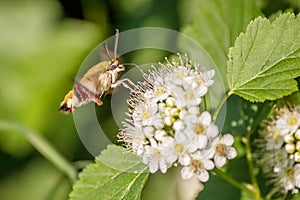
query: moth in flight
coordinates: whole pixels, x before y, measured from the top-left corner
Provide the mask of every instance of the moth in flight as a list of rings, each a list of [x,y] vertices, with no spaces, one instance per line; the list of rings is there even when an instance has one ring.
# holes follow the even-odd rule
[[[125,70],[125,68],[120,62],[117,58],[117,52],[119,33],[118,29],[116,29],[115,39],[114,46],[113,58],[111,58],[106,43],[105,48],[107,54],[110,59],[109,61],[104,61],[100,62],[89,69],[79,81],[76,80],[73,89],[68,92],[65,96],[63,101],[61,102],[59,110],[66,114],[73,112],[79,107],[83,105],[87,104],[91,102],[95,102],[99,106],[103,104],[100,98],[104,95],[112,92],[114,88],[121,84],[130,89],[128,85],[123,82],[128,81],[132,83],[129,79],[118,80],[120,72]]]

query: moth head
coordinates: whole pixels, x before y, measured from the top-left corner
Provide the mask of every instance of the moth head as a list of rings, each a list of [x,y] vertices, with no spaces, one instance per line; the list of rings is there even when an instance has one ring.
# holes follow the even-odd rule
[[[118,71],[118,72],[126,70],[125,69],[124,67],[121,63],[120,65],[120,61],[116,59],[114,59],[113,61],[112,59],[110,66],[110,70],[114,70]]]
[[[68,113],[73,112],[75,111],[75,107],[73,105],[73,100],[72,102],[73,94],[73,90],[70,90],[65,96],[63,101],[61,102],[60,106],[59,111],[63,112],[65,114],[70,114]]]

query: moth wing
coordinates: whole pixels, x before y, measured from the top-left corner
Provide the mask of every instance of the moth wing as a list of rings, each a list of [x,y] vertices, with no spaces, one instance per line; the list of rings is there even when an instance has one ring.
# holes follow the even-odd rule
[[[103,73],[110,69],[110,65],[111,61],[103,61],[101,62],[100,62],[92,67],[87,71],[83,77],[84,78],[86,78],[94,76],[97,74]]]
[[[101,94],[99,94],[99,90],[98,88],[100,83],[99,82],[99,76],[100,76],[106,72],[110,67],[110,61],[104,61],[95,65],[88,70],[84,76],[80,79],[79,83],[86,88],[91,92],[98,95],[99,96],[101,96]]]

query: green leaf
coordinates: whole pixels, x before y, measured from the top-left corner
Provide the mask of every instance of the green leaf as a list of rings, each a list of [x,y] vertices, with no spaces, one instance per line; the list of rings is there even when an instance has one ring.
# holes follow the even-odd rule
[[[297,83],[294,79],[300,75],[300,19],[299,15],[296,17],[290,13],[282,14],[272,22],[264,18],[259,17],[250,23],[245,33],[240,34],[235,43],[234,47],[230,48],[229,53],[229,59],[227,65],[227,77],[230,90],[230,93],[234,93],[252,102],[262,102],[266,100],[275,100],[298,90]]]
[[[300,105],[300,93],[299,91],[295,93],[294,93],[291,95],[287,97],[286,96],[286,100],[289,104],[293,106]]]
[[[147,166],[141,163],[140,159],[128,151],[121,147],[109,145],[107,149],[102,151],[101,155],[97,157],[95,163],[88,165],[79,175],[79,179],[73,187],[73,190],[70,194],[70,200],[79,200],[86,199],[84,200],[119,199],[139,199],[143,188],[149,175]]]
[[[235,40],[239,33],[245,30],[249,22],[260,14],[259,9],[257,8],[255,0],[227,0],[225,3],[224,0],[194,0],[192,4],[191,1],[183,1],[180,7],[183,16],[190,16],[191,22],[181,30],[181,32],[191,37],[197,41],[207,52],[217,66],[224,80],[226,77],[226,68],[227,56],[229,47],[233,45]],[[197,50],[192,44],[188,44],[184,41],[179,41],[179,45],[184,52],[193,55]],[[205,66],[204,60],[200,63]],[[200,56],[196,54],[195,57]],[[210,65],[209,65],[209,67],[215,67]]]

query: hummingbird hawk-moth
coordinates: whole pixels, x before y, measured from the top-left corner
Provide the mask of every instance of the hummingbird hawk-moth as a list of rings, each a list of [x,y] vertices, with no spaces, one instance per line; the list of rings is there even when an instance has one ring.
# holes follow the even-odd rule
[[[94,102],[98,105],[102,105],[103,103],[100,98],[104,95],[112,92],[118,85],[122,84],[126,87],[129,87],[123,82],[126,81],[132,82],[128,79],[118,80],[120,72],[125,70],[125,68],[120,62],[117,58],[117,51],[119,32],[120,31],[116,30],[114,48],[114,57],[110,58],[110,55],[106,44],[105,49],[108,56],[111,60],[100,62],[89,69],[80,80],[76,81],[75,82],[73,89],[68,92],[65,96],[63,101],[61,102],[59,110],[66,114],[73,112],[79,107],[88,103]]]

